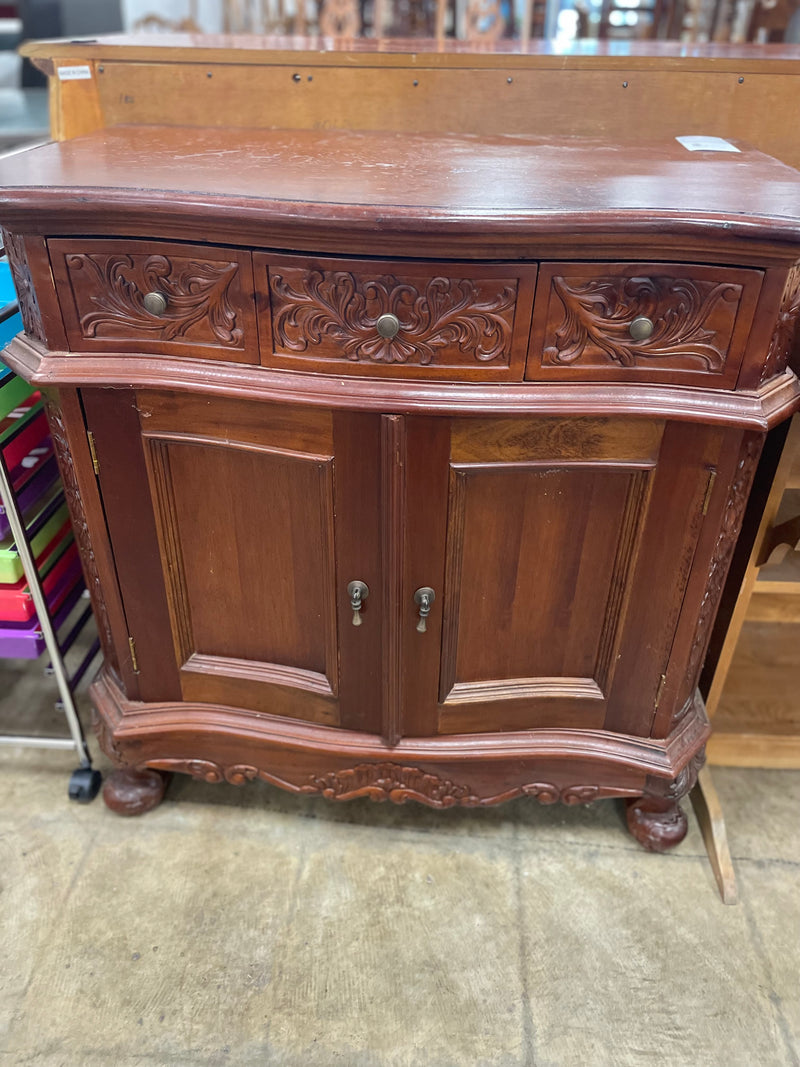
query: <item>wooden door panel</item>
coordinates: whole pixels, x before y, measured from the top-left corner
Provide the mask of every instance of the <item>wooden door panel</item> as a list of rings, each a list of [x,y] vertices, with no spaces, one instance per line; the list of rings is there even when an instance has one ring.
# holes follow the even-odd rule
[[[173,619],[182,663],[202,660],[208,673],[225,669],[223,660],[238,660],[237,675],[266,680],[280,671],[284,684],[292,684],[294,669],[304,672],[303,683],[335,695],[337,682],[335,666],[332,537],[332,459],[276,452],[239,444],[154,438],[145,434],[150,450],[150,461],[159,489],[157,514],[170,578]]]
[[[601,725],[613,669],[622,604],[638,547],[651,469],[606,463],[584,464],[503,463],[452,467],[448,534],[445,618],[440,679],[440,730],[469,732],[485,729],[521,729],[556,721],[563,725]]]
[[[603,728],[644,735],[649,733],[684,596],[720,454],[721,432],[703,426],[617,418],[451,419],[445,562],[437,717],[438,733],[471,733],[555,727]]]
[[[446,613],[458,620],[454,685],[509,679],[573,677],[593,677],[620,528],[633,477],[629,471],[585,468],[498,465],[485,470],[454,469],[450,527],[462,527],[461,547],[452,542],[449,551],[462,579],[450,587],[459,601],[458,610]]]
[[[88,409],[89,425],[97,427],[105,505],[132,634],[142,648],[140,686],[153,699],[179,699],[200,704],[213,704],[377,732],[380,728],[380,645],[379,454],[375,443],[379,421],[374,417],[216,397],[145,390],[121,393],[117,407],[98,401]],[[345,585],[353,577],[366,581],[375,595],[364,611],[366,625],[354,629]],[[141,603],[139,571],[147,569],[147,596],[163,603],[163,612],[149,614]],[[116,411],[126,448],[112,448],[106,408]]]

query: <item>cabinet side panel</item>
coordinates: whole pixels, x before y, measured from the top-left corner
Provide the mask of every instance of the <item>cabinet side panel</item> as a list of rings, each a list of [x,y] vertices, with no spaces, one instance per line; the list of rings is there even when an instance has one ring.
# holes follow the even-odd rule
[[[136,394],[131,390],[94,389],[82,391],[82,397],[88,425],[93,434],[100,467],[99,482],[129,629],[136,643],[139,695],[142,700],[180,700],[181,692],[172,645],[170,624],[150,493],[144,459]]]
[[[669,423],[665,432],[646,520],[642,547],[634,575],[631,603],[621,640],[616,673],[609,699],[609,709],[605,724],[606,729],[647,737],[661,694],[661,690],[701,532],[703,528],[710,490],[716,477],[723,431],[699,425]]]
[[[682,617],[676,635],[661,701],[653,725],[652,736],[665,737],[681,720],[696,686],[739,535],[764,438],[763,434],[728,430],[722,448],[713,493],[709,496],[707,513],[686,595]]]
[[[86,582],[92,601],[105,659],[112,669],[120,673],[129,697],[135,700],[138,696],[138,678],[133,669],[128,641],[128,627],[121,598],[116,568],[87,438],[84,416],[78,393],[72,390],[61,390],[59,394],[47,392],[47,414],[82,562]]]

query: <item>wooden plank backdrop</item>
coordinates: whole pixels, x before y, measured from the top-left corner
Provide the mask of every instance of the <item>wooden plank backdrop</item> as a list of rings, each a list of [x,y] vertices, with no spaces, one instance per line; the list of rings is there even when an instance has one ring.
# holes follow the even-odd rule
[[[88,42],[48,41],[28,42],[21,51],[50,77],[52,134],[60,141],[107,126],[130,123],[370,130],[612,136],[622,141],[641,141],[688,134],[710,134],[745,141],[793,166],[800,167],[800,141],[794,119],[800,112],[800,46],[586,41],[558,48],[553,41],[497,42],[489,46],[456,41],[351,40],[346,42],[312,38],[210,37],[150,34],[101,38]],[[64,80],[60,68],[86,66],[88,77]]]

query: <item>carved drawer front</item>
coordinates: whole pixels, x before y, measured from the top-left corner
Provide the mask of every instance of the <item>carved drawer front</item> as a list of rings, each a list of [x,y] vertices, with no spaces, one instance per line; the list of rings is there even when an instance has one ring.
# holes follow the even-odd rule
[[[540,266],[526,378],[545,380],[574,379],[670,382],[732,388],[736,385],[761,284],[762,271],[662,263],[547,263]]]
[[[256,284],[262,304],[259,310],[262,362],[268,366],[346,374],[467,380],[522,380],[525,362],[536,268],[526,264],[443,264],[294,258],[254,254]]]
[[[51,262],[59,293],[69,346],[72,351],[143,352],[192,355],[201,358],[250,363],[259,363],[250,253],[231,249],[140,241],[58,239],[49,241]]]

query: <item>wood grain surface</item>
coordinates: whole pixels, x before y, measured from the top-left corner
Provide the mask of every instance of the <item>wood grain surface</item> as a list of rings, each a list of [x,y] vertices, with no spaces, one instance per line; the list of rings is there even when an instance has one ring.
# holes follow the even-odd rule
[[[741,152],[691,152],[673,139],[624,147],[609,139],[559,139],[524,136],[469,136],[366,132],[117,127],[62,143],[52,143],[0,161],[0,214],[9,227],[53,234],[78,227],[83,233],[144,232],[152,239],[156,215],[158,234],[196,239],[198,224],[208,237],[248,244],[265,240],[292,248],[302,243],[317,252],[334,241],[340,250],[409,255],[411,234],[419,255],[457,255],[459,244],[468,256],[497,257],[506,245],[535,259],[560,238],[562,249],[582,244],[583,252],[613,241],[617,247],[657,234],[665,259],[680,234],[684,256],[693,236],[703,236],[707,247],[735,247],[731,238],[796,242],[800,233],[800,174],[744,145]],[[777,249],[763,247],[750,250],[748,262],[774,255]],[[219,210],[208,212],[208,199],[218,201]]]

